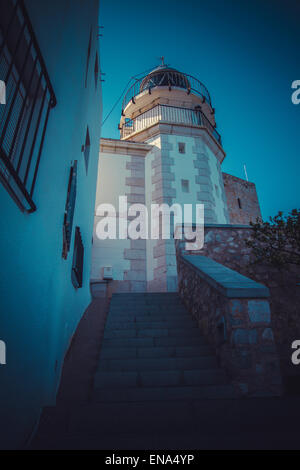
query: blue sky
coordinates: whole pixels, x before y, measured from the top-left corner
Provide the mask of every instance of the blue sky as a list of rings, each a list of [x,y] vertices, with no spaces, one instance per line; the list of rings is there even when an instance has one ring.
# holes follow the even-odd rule
[[[222,136],[223,146],[227,155],[222,170],[244,179],[243,165],[246,164],[249,180],[255,182],[264,219],[280,210],[288,211],[295,207],[300,208],[300,105],[293,105],[291,101],[291,82],[300,78],[300,0],[236,0],[192,1],[164,0],[138,1],[102,0],[99,24],[104,26],[103,36],[100,41],[102,71],[106,73],[103,89],[103,116],[105,117],[115,103],[130,78],[159,64],[159,56],[164,55],[167,63],[181,71],[198,77],[209,89],[216,112],[217,128]],[[121,101],[102,128],[102,137],[120,138],[117,128],[121,110]]]

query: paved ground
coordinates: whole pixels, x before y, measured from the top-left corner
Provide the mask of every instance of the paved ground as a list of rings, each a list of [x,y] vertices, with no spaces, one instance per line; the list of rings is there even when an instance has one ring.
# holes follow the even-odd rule
[[[169,449],[300,449],[300,397],[235,399],[233,390],[220,369],[211,349],[207,346],[199,331],[175,295],[128,295],[113,296],[108,318],[106,322],[107,304],[102,298],[94,300],[85,314],[79,326],[66,358],[56,407],[44,409],[38,431],[31,445],[32,449]]]

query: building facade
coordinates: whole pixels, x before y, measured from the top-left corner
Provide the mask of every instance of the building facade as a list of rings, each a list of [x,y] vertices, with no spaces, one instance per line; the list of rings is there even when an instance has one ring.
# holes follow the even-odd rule
[[[254,223],[257,219],[261,219],[261,213],[256,190],[255,184],[237,177],[224,173],[223,174],[223,180],[226,197],[230,223],[235,224],[242,224],[247,225],[250,221]]]
[[[90,271],[94,205],[99,148],[101,113],[101,92],[98,38],[98,0],[81,1],[54,0],[50,2],[2,0],[0,16],[0,79],[6,83],[6,105],[0,105],[0,180],[1,243],[0,292],[0,339],[6,346],[6,365],[0,365],[0,395],[1,447],[6,448],[24,445],[35,428],[42,406],[54,404],[64,357],[78,323],[90,301],[89,275]]]
[[[226,155],[222,146],[221,137],[216,128],[215,113],[209,92],[201,82],[193,77],[162,64],[152,72],[135,83],[127,92],[124,98],[120,122],[120,140],[106,139],[101,140],[95,213],[93,252],[91,279],[94,290],[102,289],[101,282],[104,278],[103,273],[107,267],[111,272],[111,278],[107,288],[112,291],[177,291],[177,272],[174,239],[113,239],[100,240],[96,233],[99,221],[104,214],[97,213],[97,208],[104,202],[118,208],[118,196],[126,196],[129,204],[145,204],[149,213],[153,204],[178,204],[184,209],[184,204],[204,204],[204,223],[224,225],[231,224],[249,224],[250,220],[260,215],[260,211],[254,185],[234,177],[222,173],[222,163]],[[190,220],[184,221],[188,223],[195,222],[195,213]],[[121,215],[116,211],[117,226]],[[116,175],[113,183],[111,178],[112,174]]]

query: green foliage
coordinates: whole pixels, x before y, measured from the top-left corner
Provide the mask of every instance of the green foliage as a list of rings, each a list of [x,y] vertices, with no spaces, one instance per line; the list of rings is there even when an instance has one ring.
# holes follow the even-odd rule
[[[257,219],[256,223],[250,223],[253,229],[252,238],[246,241],[247,246],[251,247],[256,262],[262,262],[271,264],[277,267],[283,267],[291,264],[300,265],[300,210],[294,208],[288,215],[284,215],[283,212],[279,212],[275,217],[270,217],[270,222],[262,222]]]

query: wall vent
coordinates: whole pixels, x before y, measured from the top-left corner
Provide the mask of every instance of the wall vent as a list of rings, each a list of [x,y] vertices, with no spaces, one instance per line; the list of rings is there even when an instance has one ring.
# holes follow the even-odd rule
[[[106,267],[102,267],[102,276],[103,280],[112,280],[113,278],[113,271],[112,266],[104,266]]]

